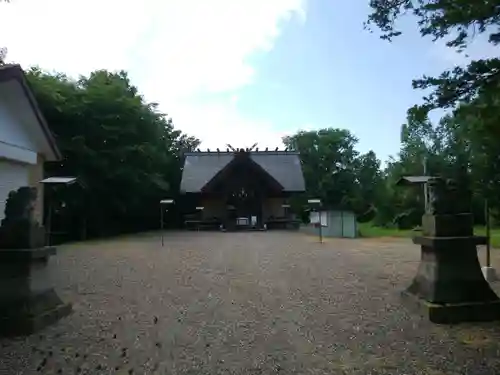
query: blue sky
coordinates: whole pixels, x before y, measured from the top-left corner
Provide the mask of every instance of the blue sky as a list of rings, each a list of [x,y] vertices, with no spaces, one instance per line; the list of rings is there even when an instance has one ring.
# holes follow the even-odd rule
[[[62,72],[72,76],[85,75],[96,69],[125,70],[147,100],[159,103],[159,108],[173,119],[175,126],[201,140],[203,148],[225,147],[226,142],[236,147],[248,147],[257,141],[260,148],[282,146],[280,137],[297,131],[333,127],[349,129],[359,140],[358,150],[365,153],[372,148],[382,160],[398,152],[400,130],[408,107],[419,102],[423,93],[411,89],[411,79],[425,74],[437,74],[446,68],[465,63],[467,59],[445,47],[443,42],[434,43],[419,36],[412,19],[406,19],[401,25],[406,34],[389,43],[362,29],[369,12],[368,0],[335,1],[329,0],[147,0],[139,1],[101,0],[17,0],[8,4],[0,2],[0,46],[8,47],[8,61],[20,63],[24,67],[36,65],[46,70]],[[471,58],[489,55],[495,50],[482,40],[469,50]]]
[[[326,126],[348,129],[359,138],[359,151],[364,152],[373,149],[383,161],[391,154],[398,153],[399,147],[400,125],[405,121],[406,109],[420,101],[423,93],[411,89],[411,79],[425,73],[438,72],[449,63],[434,53],[432,42],[423,40],[411,27],[405,35],[391,43],[379,39],[378,35],[370,33],[362,27],[368,13],[368,8],[364,1],[347,1],[339,2],[313,1],[309,4],[306,24],[289,24],[272,51],[256,59],[259,74],[256,83],[243,89],[240,95],[240,109],[250,116],[273,119],[283,131],[293,131],[302,124],[309,124],[312,128]]]
[[[406,118],[406,112],[409,107],[422,101],[424,92],[412,89],[411,80],[426,74],[437,75],[444,70],[467,61],[465,57],[445,47],[443,41],[433,42],[431,38],[423,39],[418,32],[414,18],[402,19],[399,26],[406,32],[391,43],[379,38],[378,30],[372,33],[362,27],[369,13],[368,1],[309,1],[305,23],[288,22],[272,50],[256,54],[253,59],[258,74],[253,84],[239,90],[238,108],[249,118],[271,120],[279,130],[285,133],[294,133],[298,128],[313,129],[330,126],[349,129],[359,140],[358,150],[363,153],[373,149],[383,162],[391,155],[398,154],[400,143],[400,129]]]

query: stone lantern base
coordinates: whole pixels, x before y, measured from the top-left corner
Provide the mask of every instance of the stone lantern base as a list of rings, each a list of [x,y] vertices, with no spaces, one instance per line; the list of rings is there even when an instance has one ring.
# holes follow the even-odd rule
[[[472,214],[446,215],[433,215],[425,214],[422,221],[423,236],[414,238],[413,242],[421,246],[421,261],[414,279],[408,289],[403,292],[404,300],[410,302],[410,306],[418,306],[431,322],[448,324],[471,321],[487,321],[500,320],[500,300],[484,277],[478,260],[476,246],[486,243],[486,238],[474,236],[472,232]]]
[[[49,258],[57,252],[53,246],[34,249],[22,249],[8,250],[0,249],[0,336],[11,336],[28,335],[38,331],[56,322],[63,317],[69,315],[72,310],[71,304],[65,303],[58,296],[51,283],[48,264]]]

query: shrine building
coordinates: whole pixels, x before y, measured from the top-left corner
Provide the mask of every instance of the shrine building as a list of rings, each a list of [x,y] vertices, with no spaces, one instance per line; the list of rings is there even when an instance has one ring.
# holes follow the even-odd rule
[[[251,149],[227,149],[223,151],[200,151],[186,153],[180,189],[182,193],[188,195],[187,201],[193,202],[193,213],[186,218],[186,225],[192,224],[199,228],[219,228],[227,230],[244,229],[268,229],[298,225],[295,215],[290,211],[289,198],[305,191],[305,186],[299,152],[285,151]]]

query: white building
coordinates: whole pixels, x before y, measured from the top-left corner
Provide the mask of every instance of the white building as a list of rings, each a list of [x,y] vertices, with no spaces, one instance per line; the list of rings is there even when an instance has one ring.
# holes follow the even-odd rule
[[[0,220],[4,217],[5,202],[10,191],[15,190],[23,186],[29,186],[36,187],[38,191],[38,198],[35,209],[35,217],[41,224],[43,220],[43,186],[39,182],[43,177],[43,165],[45,161],[54,161],[59,160],[61,156],[54,139],[38,106],[21,67],[17,65],[0,65]]]

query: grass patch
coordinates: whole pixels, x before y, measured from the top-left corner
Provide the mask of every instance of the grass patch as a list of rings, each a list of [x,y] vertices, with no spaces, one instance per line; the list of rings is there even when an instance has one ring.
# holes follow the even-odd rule
[[[419,231],[411,230],[400,230],[396,228],[388,228],[376,226],[371,223],[358,223],[358,228],[360,232],[361,237],[370,238],[390,237],[401,238],[410,238],[414,236],[419,235]],[[500,228],[491,228],[491,246],[496,248],[500,248]],[[486,236],[486,230],[484,226],[475,226],[474,231],[475,235]]]
[[[400,230],[396,228],[389,228],[376,226],[371,223],[358,223],[358,227],[361,237],[370,238],[385,237],[389,237],[410,238],[413,236],[418,235],[418,231],[408,230]]]
[[[500,250],[500,228],[492,228],[490,232],[490,238],[491,246],[495,248],[499,248]],[[483,226],[476,226],[474,230],[475,235],[485,236],[486,234],[486,228]]]

